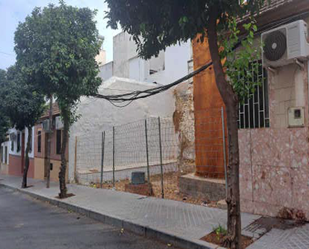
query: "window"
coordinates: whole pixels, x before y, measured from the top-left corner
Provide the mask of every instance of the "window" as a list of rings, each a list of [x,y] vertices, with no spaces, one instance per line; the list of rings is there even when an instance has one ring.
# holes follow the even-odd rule
[[[269,110],[268,93],[268,89],[267,72],[262,66],[259,62],[259,68],[257,78],[261,79],[261,84],[255,88],[254,92],[249,94],[249,95],[244,101],[244,102],[239,105],[239,117],[238,124],[240,129],[247,128],[258,128],[269,127]]]
[[[62,132],[61,130],[57,130],[56,133],[56,152],[57,154],[61,154],[61,146]]]
[[[31,138],[29,148],[29,153],[33,152],[32,151],[32,136]],[[32,132],[32,130],[28,131],[31,132]],[[29,134],[28,135],[29,137]]]
[[[11,140],[11,151],[14,152],[14,140]]]
[[[40,153],[41,153],[41,131],[38,131],[37,141],[38,145],[37,152]]]
[[[17,138],[17,152],[21,151],[20,150],[20,146],[21,142],[20,141],[20,134],[18,131]]]
[[[9,147],[5,146],[5,162],[3,163],[7,164],[8,158],[8,148]]]

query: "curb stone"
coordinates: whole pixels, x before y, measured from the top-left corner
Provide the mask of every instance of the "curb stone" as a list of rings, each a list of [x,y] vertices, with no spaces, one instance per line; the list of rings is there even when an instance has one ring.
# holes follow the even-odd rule
[[[187,240],[175,235],[171,234],[166,231],[162,231],[145,226],[122,219],[113,216],[100,213],[84,208],[68,203],[64,202],[60,200],[49,198],[38,194],[32,193],[22,189],[10,186],[0,183],[0,186],[17,191],[30,196],[41,201],[46,202],[57,207],[80,214],[100,222],[111,225],[118,228],[122,228],[138,235],[151,239],[155,239],[165,243],[169,243],[175,246],[185,249],[225,249],[216,245],[202,241],[196,240]]]

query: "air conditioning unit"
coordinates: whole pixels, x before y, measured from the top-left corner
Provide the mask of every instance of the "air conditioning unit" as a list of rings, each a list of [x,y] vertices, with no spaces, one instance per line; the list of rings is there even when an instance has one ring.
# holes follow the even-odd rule
[[[9,134],[10,138],[10,141],[15,141],[17,136],[16,135],[14,132]]]
[[[47,119],[42,122],[43,129],[46,133],[50,133],[51,132],[50,128],[50,124],[49,119]]]
[[[293,63],[297,60],[301,61],[306,60],[309,55],[308,30],[307,23],[302,20],[300,20],[279,27],[263,33],[261,36],[263,45],[263,49],[262,62],[264,67],[271,67],[275,68]]]
[[[60,130],[63,129],[63,125],[64,126],[60,116],[58,116],[55,118],[55,122],[56,130]]]

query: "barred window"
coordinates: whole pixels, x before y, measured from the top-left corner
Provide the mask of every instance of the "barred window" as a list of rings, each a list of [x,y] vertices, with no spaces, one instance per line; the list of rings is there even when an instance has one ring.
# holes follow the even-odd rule
[[[57,130],[56,133],[56,152],[57,154],[61,154],[61,150],[62,134],[62,130]]]
[[[257,78],[260,79],[261,83],[260,85],[256,86],[254,91],[248,95],[243,102],[239,106],[239,119],[238,121],[239,129],[250,128],[248,129],[255,128],[262,128],[270,126],[269,121],[269,110],[268,91],[268,87],[267,72],[262,66],[260,62],[258,65],[259,68]]]
[[[20,134],[18,131],[17,138],[17,151],[18,153],[20,151],[21,141],[20,137],[21,139]]]
[[[37,141],[38,145],[37,149],[38,153],[41,153],[41,142],[42,138],[41,135],[41,131],[38,131]]]

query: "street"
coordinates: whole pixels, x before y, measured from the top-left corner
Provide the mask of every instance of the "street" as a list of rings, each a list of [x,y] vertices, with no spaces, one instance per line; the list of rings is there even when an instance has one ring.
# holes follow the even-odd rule
[[[0,249],[95,249],[99,248],[114,249],[145,249],[161,249],[168,248],[168,246],[159,242],[150,240],[133,234],[126,231],[121,232],[120,228],[115,228],[109,225],[103,224],[93,220],[34,199],[19,192],[0,187]]]

